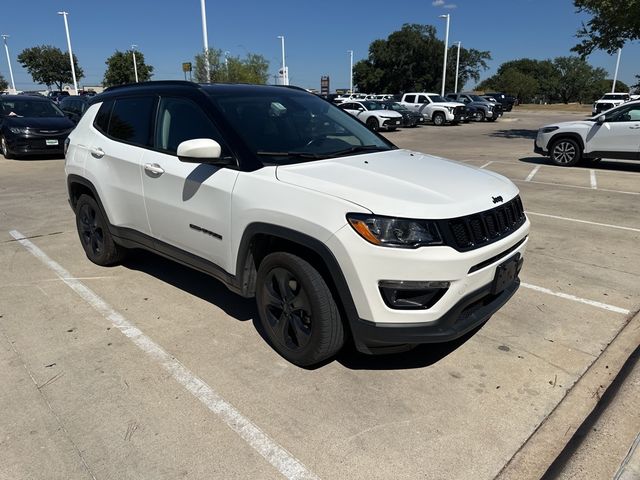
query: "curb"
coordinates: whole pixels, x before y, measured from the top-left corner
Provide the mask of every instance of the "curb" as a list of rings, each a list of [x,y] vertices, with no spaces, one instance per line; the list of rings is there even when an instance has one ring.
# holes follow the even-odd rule
[[[494,478],[498,480],[511,480],[540,479],[564,449],[583,422],[593,411],[606,391],[640,343],[640,313],[635,313],[599,356],[576,382],[561,401],[531,435]]]

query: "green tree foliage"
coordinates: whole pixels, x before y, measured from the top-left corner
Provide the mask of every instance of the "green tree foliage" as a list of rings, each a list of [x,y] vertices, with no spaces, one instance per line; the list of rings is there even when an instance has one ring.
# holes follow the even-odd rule
[[[511,67],[504,70],[500,73],[493,76],[480,83],[476,88],[477,90],[490,91],[506,92],[514,96],[524,102],[529,102],[537,96],[540,88],[539,83],[534,77],[523,73],[516,68]]]
[[[195,81],[199,83],[236,83],[263,84],[267,83],[268,77],[269,62],[261,55],[248,53],[245,58],[234,56],[225,57],[222,50],[210,48],[208,54],[211,75],[209,80],[207,77],[204,52],[196,55],[193,76]]]
[[[638,82],[634,85],[631,86],[632,91],[635,93],[636,93],[640,94],[640,75],[636,75],[635,77]]]
[[[431,25],[405,24],[401,29],[390,34],[386,40],[380,39],[374,41],[370,44],[368,58],[354,64],[354,82],[360,91],[371,92],[439,91],[441,86],[444,42],[436,38],[436,29]],[[459,89],[471,79],[478,80],[481,69],[487,69],[486,61],[491,58],[490,52],[462,48],[460,58],[460,70]],[[451,47],[448,54],[447,77],[447,90],[453,90],[457,47]]]
[[[9,86],[8,83],[2,75],[1,73],[0,75],[0,91],[2,91],[7,90]]]
[[[556,92],[562,102],[567,103],[575,101],[584,102],[590,102],[601,95],[594,91],[594,86],[606,78],[606,71],[602,68],[595,68],[588,64],[585,59],[574,56],[569,57],[559,57],[554,60],[554,64],[559,72],[559,82]]]
[[[104,75],[103,86],[107,87],[131,83],[135,83],[135,72],[133,62],[133,50],[128,50],[123,52],[116,50],[114,54],[105,61],[107,68]],[[154,67],[145,63],[144,53],[137,51],[135,52],[138,80],[141,82],[150,80],[153,74]]]
[[[17,57],[19,63],[29,72],[34,82],[46,85],[48,87],[55,85],[58,90],[62,90],[65,84],[72,84],[73,80],[69,56],[67,52],[62,52],[59,48],[48,45],[43,45],[25,49]],[[77,81],[84,77],[83,71],[79,66],[75,54],[73,57],[76,77]]]
[[[596,50],[605,50],[610,53],[614,52],[628,41],[640,40],[640,0],[574,0],[574,4],[578,11],[589,13],[593,17],[578,31],[577,36],[582,41],[572,49],[584,57]]]

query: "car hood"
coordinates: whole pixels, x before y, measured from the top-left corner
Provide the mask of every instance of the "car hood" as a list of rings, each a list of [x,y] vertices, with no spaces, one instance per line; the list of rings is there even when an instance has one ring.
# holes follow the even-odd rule
[[[5,125],[13,127],[40,129],[62,130],[67,129],[74,128],[74,123],[66,117],[28,117],[7,116],[2,117],[2,121]]]
[[[570,121],[555,123],[544,126],[540,128],[554,127],[552,126],[558,127],[561,129],[573,130],[578,129],[589,129],[593,128],[596,122],[587,120],[573,120],[575,121]],[[593,117],[596,118],[600,115]],[[553,131],[549,133],[554,133]]]
[[[393,150],[277,167],[276,177],[282,182],[325,193],[357,204],[376,214],[412,218],[428,218],[433,219],[452,218],[490,209],[496,206],[492,198],[501,196],[505,203],[518,193],[517,187],[508,179],[500,175],[446,159],[407,150]]]
[[[381,116],[392,117],[397,117],[399,118],[403,116],[398,112],[391,110],[379,109],[381,110],[369,110],[369,114],[370,113]]]

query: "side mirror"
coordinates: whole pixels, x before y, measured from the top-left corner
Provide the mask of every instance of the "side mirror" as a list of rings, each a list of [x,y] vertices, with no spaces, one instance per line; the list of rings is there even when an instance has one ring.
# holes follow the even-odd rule
[[[364,110],[364,108],[362,107],[358,107],[358,112],[363,112]]]
[[[203,138],[182,141],[178,146],[177,151],[177,155],[180,161],[187,163],[204,163],[218,165],[228,165],[230,162],[226,159],[221,158],[221,145],[213,139]]]
[[[606,116],[604,115],[600,115],[597,119],[597,123],[600,124],[601,124],[605,123],[606,119]]]

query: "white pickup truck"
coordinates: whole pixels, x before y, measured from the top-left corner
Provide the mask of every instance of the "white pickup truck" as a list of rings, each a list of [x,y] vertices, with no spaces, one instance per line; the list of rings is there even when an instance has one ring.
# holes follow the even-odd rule
[[[455,124],[468,120],[466,106],[462,103],[449,101],[438,94],[432,93],[405,93],[399,103],[412,110],[423,114],[425,118],[430,120],[437,126],[442,126],[448,123]]]

